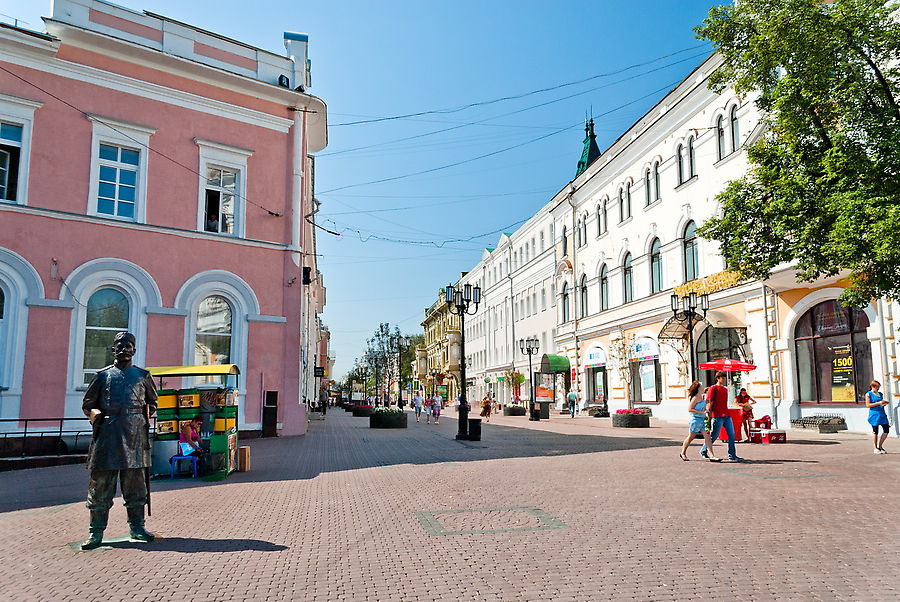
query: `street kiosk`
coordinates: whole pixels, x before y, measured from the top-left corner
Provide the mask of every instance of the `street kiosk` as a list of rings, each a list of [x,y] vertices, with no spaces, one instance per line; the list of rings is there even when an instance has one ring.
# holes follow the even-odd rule
[[[154,367],[148,368],[153,378],[159,378],[159,399],[152,441],[152,474],[170,474],[172,457],[179,454],[179,434],[182,426],[200,414],[204,418],[201,433],[201,444],[208,453],[207,470],[209,479],[223,479],[237,469],[238,430],[237,425],[239,401],[238,388],[239,368],[232,364],[214,365]],[[191,387],[178,389],[164,389],[165,379],[185,378],[198,377],[203,380]]]

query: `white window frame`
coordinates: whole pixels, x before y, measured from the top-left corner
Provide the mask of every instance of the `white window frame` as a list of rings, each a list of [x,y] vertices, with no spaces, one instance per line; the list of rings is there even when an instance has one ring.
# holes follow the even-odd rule
[[[86,214],[93,216],[127,222],[146,223],[147,207],[147,190],[150,138],[156,132],[153,128],[125,122],[98,115],[88,115],[93,127],[92,132],[90,178],[88,201]],[[135,207],[134,218],[129,218],[102,213],[97,210],[100,166],[99,150],[100,144],[105,144],[132,149],[139,152],[138,172],[136,178]]]
[[[221,236],[242,238],[246,237],[246,210],[248,162],[249,157],[253,155],[255,151],[199,138],[193,138],[199,149],[199,179],[197,211],[197,230],[213,236]],[[214,233],[205,231],[206,176],[207,168],[215,168],[226,169],[237,172],[237,181],[235,193],[234,228],[233,233]]]
[[[15,200],[8,200],[0,199],[0,202],[10,204],[27,205],[28,195],[28,182],[32,135],[35,110],[41,107],[43,103],[28,99],[0,93],[0,121],[22,126],[22,137],[17,178],[17,192]]]

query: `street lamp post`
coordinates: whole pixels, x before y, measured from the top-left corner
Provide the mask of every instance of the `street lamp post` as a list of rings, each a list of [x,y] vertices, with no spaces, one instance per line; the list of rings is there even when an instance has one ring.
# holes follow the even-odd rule
[[[687,326],[689,345],[690,381],[697,380],[696,375],[696,367],[693,334],[693,328],[700,320],[704,319],[709,307],[709,299],[706,293],[699,295],[695,292],[691,292],[688,294],[680,297],[676,294],[671,294],[671,307],[674,317],[678,320],[687,322]],[[697,311],[698,307],[702,311],[702,315]]]
[[[402,394],[402,353],[404,348],[408,348],[411,343],[411,337],[396,336],[392,338],[397,347],[398,374],[397,378],[398,394],[397,405],[402,409],[403,405]]]
[[[481,300],[481,288],[467,283],[460,289],[449,284],[445,289],[445,297],[450,313],[460,316],[460,397],[458,431],[456,439],[465,440],[469,439],[468,428],[468,405],[466,392],[465,339],[465,314],[474,315]]]
[[[434,368],[430,369],[430,373],[432,384],[432,391],[431,393],[432,399],[436,393],[437,377],[440,373],[440,371]]]
[[[534,376],[532,365],[532,357],[538,353],[539,347],[539,342],[536,336],[525,339],[520,339],[520,351],[528,356],[529,368],[530,394],[531,414],[530,420],[534,420],[534,408],[536,404]]]

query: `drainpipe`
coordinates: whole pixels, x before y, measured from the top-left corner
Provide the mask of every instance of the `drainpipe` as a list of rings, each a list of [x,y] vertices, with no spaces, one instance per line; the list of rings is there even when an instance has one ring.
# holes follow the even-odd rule
[[[773,415],[773,421],[775,418],[775,406],[774,383],[772,372],[771,349],[771,343],[769,333],[768,304],[767,296],[768,294],[766,285],[762,284],[762,292],[764,312],[765,341],[766,343],[766,361],[768,377],[769,389],[770,410]]]
[[[573,243],[576,237],[573,234],[572,257],[573,290],[575,293],[575,303],[573,335],[574,339],[575,351],[574,357],[576,374],[578,373],[579,359],[578,335],[579,317],[579,291],[577,273],[577,245]],[[576,188],[570,183],[566,199],[571,209],[571,222],[573,229],[577,227],[576,208],[572,197]],[[570,391],[577,388],[577,379],[572,379]],[[570,376],[572,367],[570,365]]]
[[[884,299],[879,298],[877,303],[879,322],[879,333],[881,341],[881,348],[885,385],[885,398],[889,403],[888,408],[892,408],[892,375],[889,366],[889,359],[887,347],[885,322],[886,320]],[[893,421],[895,436],[900,436],[900,426],[897,425],[897,418],[898,408],[893,406]]]

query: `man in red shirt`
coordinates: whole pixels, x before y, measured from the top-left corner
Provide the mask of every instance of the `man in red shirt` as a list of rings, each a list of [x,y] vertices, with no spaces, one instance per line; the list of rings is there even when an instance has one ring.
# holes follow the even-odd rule
[[[716,375],[716,383],[708,388],[706,396],[707,410],[712,418],[711,442],[716,441],[723,425],[728,436],[728,456],[730,461],[740,462],[744,460],[736,455],[734,426],[728,411],[728,391],[725,385],[727,376],[725,372],[719,371]],[[704,442],[700,450],[701,457],[708,458],[708,451]]]

